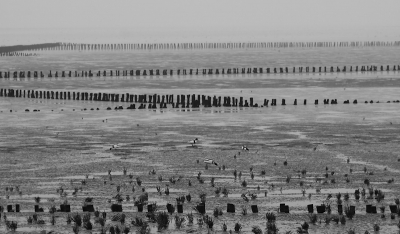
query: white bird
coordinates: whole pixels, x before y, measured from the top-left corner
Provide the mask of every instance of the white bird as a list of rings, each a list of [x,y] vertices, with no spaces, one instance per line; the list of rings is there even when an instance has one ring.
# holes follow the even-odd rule
[[[188,142],[188,143],[192,145],[193,148],[194,144],[196,144],[198,140],[198,138],[195,138],[195,139]]]
[[[117,144],[115,144],[111,146],[110,150],[115,149],[121,147]]]
[[[242,150],[248,151],[250,150],[246,147],[248,146],[243,145],[242,148]]]
[[[205,158],[204,163],[209,164],[213,164],[217,166],[219,165],[213,160],[211,159],[206,159]]]

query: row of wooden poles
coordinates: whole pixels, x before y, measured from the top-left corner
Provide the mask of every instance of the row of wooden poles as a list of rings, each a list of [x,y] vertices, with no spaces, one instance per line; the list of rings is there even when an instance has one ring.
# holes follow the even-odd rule
[[[9,52],[7,53],[0,53],[0,57],[12,56],[17,57],[22,57],[33,56],[37,56],[37,54],[35,53],[18,52]]]
[[[229,42],[225,43],[221,42],[191,43],[125,43],[103,44],[66,43],[61,43],[57,46],[44,48],[37,48],[32,50],[109,50],[152,50],[175,49],[234,49],[238,48],[240,49],[263,48],[285,48],[308,47],[381,47],[400,46],[400,41],[353,41],[349,42],[345,41],[339,42]]]
[[[122,70],[122,76],[144,76],[151,75],[149,76],[184,75],[197,75],[242,74],[252,74],[265,73],[269,74],[286,73],[311,73],[356,72],[398,71],[400,71],[400,65],[393,65],[393,68],[389,65],[383,66],[372,66],[355,66],[353,70],[353,66],[340,68],[340,67],[304,67],[294,67],[290,71],[288,67],[272,68],[245,68],[199,69],[184,69],[170,70],[166,69],[132,70]],[[50,71],[46,76],[49,77],[92,77],[121,76],[121,70],[114,70],[93,71],[89,70],[89,71],[66,71],[54,72]],[[0,71],[0,78],[32,78],[45,77],[45,75],[42,71]]]
[[[99,93],[56,91],[21,90],[7,89],[0,89],[0,97],[30,98],[41,99],[77,100],[94,101],[119,102],[136,103],[140,103],[139,109],[146,108],[147,103],[147,108],[152,109],[157,108],[157,104],[161,108],[166,108],[167,104],[171,104],[173,108],[178,108],[180,104],[182,108],[188,108],[190,107],[197,108],[201,105],[208,107],[232,106],[249,107],[258,107],[258,104],[253,103],[253,98],[248,99],[250,101],[244,100],[242,96],[238,99],[233,97],[224,97],[218,96],[210,97],[212,96],[190,94],[184,95],[176,95],[176,100],[174,95],[162,95],[154,94],[150,95],[144,94],[129,94]],[[131,105],[132,109],[136,109],[135,104]],[[265,104],[268,105],[269,100],[265,100]],[[275,102],[273,100],[271,105],[277,102],[274,98]]]
[[[262,107],[270,105],[275,107],[277,104],[277,99],[271,99],[271,103],[269,99],[264,99],[263,105],[256,104],[251,96],[248,101],[241,97],[238,98],[229,96],[214,96],[187,94],[175,95],[170,95],[166,94],[164,95],[154,94],[150,95],[146,94],[131,94],[127,93],[123,94],[107,93],[69,92],[71,91],[55,91],[8,89],[1,88],[0,91],[0,97],[30,98],[35,99],[47,99],[70,100],[96,101],[115,102],[139,103],[138,109],[156,109],[158,104],[160,109],[167,108],[167,104],[172,106],[172,108],[198,108],[202,105],[204,107]],[[322,104],[338,104],[337,99],[324,99]],[[131,104],[127,109],[136,109],[135,104]],[[286,100],[282,98],[281,105],[286,105]],[[317,98],[314,102],[315,106],[319,104],[319,101]],[[349,104],[350,100],[345,100],[343,104]],[[297,99],[295,99],[293,105],[297,105],[298,103]],[[305,98],[302,104],[307,105],[307,101]],[[353,104],[358,104],[357,100],[353,100]],[[365,101],[365,103],[374,103],[372,100],[370,101]],[[114,109],[124,109],[120,106]],[[398,100],[392,102],[399,102]]]

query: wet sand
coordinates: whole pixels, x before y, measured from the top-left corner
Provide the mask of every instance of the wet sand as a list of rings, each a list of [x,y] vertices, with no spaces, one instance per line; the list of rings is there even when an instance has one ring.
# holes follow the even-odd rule
[[[47,211],[53,203],[47,198],[54,198],[57,207],[67,198],[73,212],[80,211],[85,197],[94,197],[94,206],[100,210],[110,212],[108,200],[117,194],[116,185],[122,185],[121,194],[139,197],[143,186],[149,194],[149,200],[157,203],[159,210],[166,210],[166,203],[175,204],[177,196],[192,194],[192,202],[184,204],[184,214],[194,212],[192,208],[199,200],[199,192],[207,192],[206,211],[211,217],[214,207],[221,207],[224,215],[214,219],[214,232],[221,233],[221,225],[225,222],[230,230],[237,221],[243,225],[243,232],[250,232],[253,225],[259,225],[264,231],[266,222],[265,213],[272,212],[276,214],[279,233],[294,231],[305,221],[309,222],[307,204],[319,205],[325,202],[328,194],[332,194],[332,216],[337,214],[335,193],[349,193],[350,199],[342,203],[356,206],[356,215],[344,225],[334,223],[310,225],[310,233],[342,233],[353,227],[359,232],[373,231],[373,223],[381,225],[381,233],[393,233],[397,231],[398,216],[395,220],[390,219],[389,207],[399,195],[400,187],[398,177],[400,171],[398,130],[400,112],[398,103],[383,103],[348,105],[341,104],[346,99],[372,100],[377,101],[397,100],[399,91],[398,73],[390,73],[388,77],[377,80],[370,76],[365,79],[345,74],[336,88],[333,78],[316,75],[305,81],[292,77],[281,80],[277,78],[261,78],[256,75],[245,77],[247,83],[236,77],[226,79],[213,77],[176,79],[172,81],[164,79],[136,79],[108,78],[104,80],[88,79],[1,79],[0,86],[11,88],[53,90],[80,90],[122,93],[160,93],[177,94],[192,93],[254,97],[259,103],[264,98],[286,98],[289,105],[259,108],[219,108],[107,111],[106,107],[125,106],[129,103],[119,103],[11,98],[1,97],[0,102],[0,147],[1,205],[21,204],[21,213],[7,214],[8,219],[18,221],[19,233],[45,230],[54,230],[61,233],[72,233],[72,226],[65,223],[66,214],[56,213],[57,224],[53,226],[49,223],[50,215]],[[365,187],[364,181],[367,177],[373,187],[385,192],[385,199],[379,203],[373,199],[355,201],[354,189]],[[27,225],[26,217],[33,214],[34,198],[38,196],[42,198],[40,205],[46,211],[38,216],[46,220],[46,225]],[[144,217],[145,213],[138,213],[132,200],[121,202],[129,223],[132,217]],[[196,224],[186,225],[178,231],[172,221],[166,233],[182,233],[194,229],[201,233],[207,233],[207,229]],[[386,219],[380,218],[380,214],[365,214],[365,204],[386,205]],[[313,105],[313,99],[338,98],[339,105]],[[203,160],[207,158],[212,158],[220,165],[226,165],[225,171],[211,165],[206,170]],[[226,187],[230,192],[228,197],[215,196],[216,187]],[[249,191],[258,195],[256,199],[245,202],[240,195]],[[290,205],[290,214],[277,213],[280,202]],[[156,185],[164,189],[168,184],[171,192],[169,196],[157,194]],[[294,98],[308,99],[309,105],[292,106]],[[235,203],[236,214],[226,214],[226,203]],[[21,193],[5,191],[5,187],[19,185]],[[55,190],[61,186],[68,192],[67,197],[60,197]],[[259,214],[251,214],[250,205],[258,204]],[[248,206],[249,215],[244,216],[239,213],[242,206]],[[233,170],[244,173],[240,179],[234,180]],[[200,141],[193,147],[186,142],[197,137]],[[124,166],[133,176],[133,180],[122,173]],[[199,171],[206,183],[200,184],[196,178]],[[143,182],[142,187],[135,184],[135,177],[140,177]],[[167,179],[182,177],[179,182],[172,184]],[[242,145],[248,145],[249,152],[240,150]],[[215,188],[210,186],[211,177],[215,177]],[[248,182],[246,189],[240,185],[243,179]],[[112,170],[112,182],[107,175],[108,169]],[[109,150],[113,144],[121,145],[115,150]],[[304,177],[298,175],[304,168],[307,172]],[[254,179],[250,178],[250,167],[253,167]],[[94,232],[99,231],[99,224],[94,224]],[[156,171],[155,175],[147,174],[152,168]],[[156,232],[156,225],[151,223],[152,232]],[[222,88],[216,88],[216,84],[227,84]],[[72,195],[75,187],[79,190],[76,196]],[[88,174],[87,185],[81,184]],[[318,214],[319,219],[324,220],[326,215]],[[349,184],[345,180],[345,173],[350,178]],[[107,225],[116,224],[110,221],[109,213]],[[289,183],[285,181],[288,175],[292,177]],[[163,178],[162,183],[157,179],[160,174]],[[306,192],[304,197],[300,191],[304,188]],[[6,228],[1,224],[0,228],[3,233]],[[329,176],[325,180],[326,166]],[[394,183],[386,183],[394,177]],[[40,108],[40,113],[31,111]],[[192,181],[192,186],[188,186],[188,180]],[[287,159],[288,165],[282,163]]]
[[[355,226],[357,230],[372,230],[373,223],[379,222],[385,234],[396,229],[395,220],[390,220],[387,206],[387,219],[380,219],[377,215],[365,214],[365,202],[355,202],[353,194],[354,189],[365,186],[363,180],[369,178],[374,188],[385,189],[385,199],[382,204],[392,204],[399,193],[398,175],[400,164],[397,160],[399,147],[397,106],[391,113],[385,105],[385,116],[375,112],[378,105],[361,108],[364,112],[339,110],[343,105],[323,107],[290,107],[271,109],[223,110],[216,108],[199,111],[168,110],[164,111],[105,111],[72,111],[70,107],[64,105],[64,111],[48,109],[58,106],[47,103],[40,112],[3,112],[0,126],[2,134],[0,148],[2,187],[19,185],[23,196],[1,190],[2,205],[20,203],[23,213],[8,215],[10,220],[19,220],[20,227],[30,227],[24,218],[33,213],[34,196],[43,197],[41,205],[47,208],[51,204],[44,199],[49,195],[55,198],[58,205],[63,199],[56,192],[56,187],[63,186],[69,193],[67,197],[74,211],[78,211],[85,197],[94,197],[94,205],[101,210],[109,211],[108,199],[116,195],[116,185],[126,183],[128,188],[122,190],[123,195],[137,196],[141,194],[139,186],[135,185],[136,191],[132,194],[128,176],[121,175],[123,167],[141,179],[150,196],[163,210],[167,202],[175,203],[175,197],[191,193],[193,201],[184,205],[184,213],[191,212],[193,204],[199,201],[198,195],[201,190],[208,194],[206,206],[210,216],[214,207],[226,208],[226,203],[235,203],[238,210],[242,205],[258,204],[260,215],[224,215],[216,220],[215,229],[219,230],[224,221],[231,230],[235,222],[240,222],[248,232],[253,225],[265,226],[264,214],[268,211],[276,212],[281,202],[289,204],[291,214],[277,214],[277,224],[281,230],[294,230],[302,221],[308,221],[306,204],[321,204],[329,193],[333,194],[349,192],[351,198],[348,204],[357,206],[356,217],[345,225],[311,225],[311,233],[319,233],[323,230],[333,234]],[[210,177],[216,177],[216,187],[227,187],[231,194],[226,198],[213,196],[215,188],[210,186]],[[210,166],[206,171],[202,161],[206,158],[212,158],[220,164],[227,166],[225,171]],[[239,180],[235,181],[232,173],[234,169],[244,172],[242,178],[249,182],[247,188],[241,188]],[[137,213],[132,201],[123,201],[128,217],[143,216]],[[323,177],[326,165],[336,175],[328,177],[326,185],[315,182],[315,177]],[[179,192],[161,196],[156,193],[155,186],[165,188],[167,183],[171,189],[179,189]],[[258,199],[248,202],[243,201],[239,194],[248,191],[258,193]],[[50,230],[72,230],[60,217],[57,226],[45,226]],[[170,176],[183,176],[182,181],[172,185],[167,181]],[[185,142],[196,137],[201,140],[195,148]],[[200,170],[205,180],[205,184],[198,183],[195,177]],[[112,169],[113,179],[103,186],[103,181],[108,180],[107,169]],[[297,178],[301,169],[307,169],[307,178]],[[72,196],[74,187],[83,187],[77,196]],[[121,144],[119,149],[112,151],[108,150],[112,144]],[[307,188],[306,196],[302,196],[300,182],[304,182],[303,187]],[[250,179],[249,167],[254,167],[255,179]],[[80,183],[87,173],[89,178],[87,186]],[[243,144],[249,146],[250,152],[240,151]],[[365,166],[375,174],[369,175],[362,171]],[[346,184],[344,174],[349,174],[351,182]],[[149,177],[148,171],[156,169],[157,174]],[[287,174],[293,176],[289,184],[285,182]],[[394,184],[386,184],[390,178],[395,178]],[[164,182],[158,182],[157,175],[163,176]],[[317,194],[315,187],[322,187],[321,193]],[[265,178],[260,175],[261,170],[266,170]],[[337,181],[334,185],[328,182],[333,178]],[[287,157],[288,167],[282,164]],[[43,217],[49,218],[49,214],[44,212]],[[170,232],[176,231],[171,224]],[[345,163],[348,156],[351,164]],[[188,180],[194,184],[189,188]],[[275,190],[271,189],[271,184],[275,184]],[[367,116],[365,121],[360,116]],[[263,195],[268,190],[268,197]],[[307,194],[312,194],[310,201]],[[192,228],[187,226],[182,231]],[[337,213],[334,207],[332,214]]]

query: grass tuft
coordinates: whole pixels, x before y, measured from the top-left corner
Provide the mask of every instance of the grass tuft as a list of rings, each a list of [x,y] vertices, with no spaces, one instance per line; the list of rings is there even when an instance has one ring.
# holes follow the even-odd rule
[[[5,224],[6,222],[6,226],[7,230],[11,230],[11,231],[15,232],[18,227],[18,223],[14,221],[6,221]]]
[[[158,212],[156,216],[157,227],[159,231],[164,230],[162,229],[167,229],[169,225],[169,216],[167,212]]]
[[[252,232],[255,234],[262,234],[262,231],[260,227],[258,226],[253,226],[252,228]]]
[[[317,223],[318,219],[317,215],[315,214],[310,214],[308,215],[310,222],[311,223],[315,225]]]
[[[275,222],[276,220],[276,215],[272,212],[267,212],[266,214],[266,218],[268,222]]]
[[[184,217],[180,217],[177,215],[176,214],[174,218],[175,220],[175,225],[177,229],[181,229],[181,228],[186,220],[185,219]]]

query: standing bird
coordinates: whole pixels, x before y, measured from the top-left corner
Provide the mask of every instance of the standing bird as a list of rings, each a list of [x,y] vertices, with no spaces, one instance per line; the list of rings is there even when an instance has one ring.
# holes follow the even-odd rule
[[[213,164],[217,166],[219,165],[213,160],[211,159],[206,159],[205,158],[204,163],[209,164]]]
[[[283,166],[287,166],[288,165],[287,158],[286,158],[283,164],[285,165]]]
[[[242,150],[249,151],[248,147],[244,145],[242,146]]]
[[[198,140],[198,138],[193,139],[195,140],[190,140],[188,143],[192,145],[193,148],[194,144],[196,144]]]
[[[115,149],[121,147],[117,144],[115,144],[111,146],[110,150]]]

